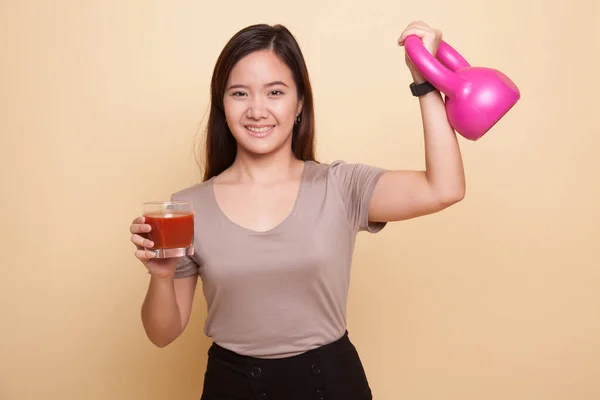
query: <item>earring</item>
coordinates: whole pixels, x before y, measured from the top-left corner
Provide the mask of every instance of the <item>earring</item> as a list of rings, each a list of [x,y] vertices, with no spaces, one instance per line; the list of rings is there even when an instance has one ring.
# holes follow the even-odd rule
[[[296,119],[295,123],[301,122],[300,121],[300,115],[299,113],[296,117]]]

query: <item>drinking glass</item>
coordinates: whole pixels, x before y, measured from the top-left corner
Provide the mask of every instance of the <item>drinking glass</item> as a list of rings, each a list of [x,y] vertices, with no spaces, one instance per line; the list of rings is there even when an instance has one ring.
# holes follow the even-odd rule
[[[179,257],[191,254],[194,235],[194,213],[192,203],[188,201],[156,201],[143,203],[143,215],[145,218],[145,223],[150,225],[152,229],[147,235],[148,239],[154,242],[154,247],[145,249],[154,253],[157,258],[164,258]]]

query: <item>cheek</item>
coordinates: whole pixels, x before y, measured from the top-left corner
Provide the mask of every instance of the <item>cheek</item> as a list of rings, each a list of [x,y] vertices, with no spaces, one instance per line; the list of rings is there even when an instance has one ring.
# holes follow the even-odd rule
[[[280,120],[280,122],[292,122],[295,117],[296,111],[296,103],[292,101],[280,101],[272,107],[272,111]]]
[[[224,101],[224,107],[225,115],[228,120],[232,120],[239,116],[243,113],[243,109],[240,102],[230,101]]]
[[[248,110],[248,103],[243,100],[232,99],[226,98],[223,102],[223,107],[225,111],[225,116],[232,120],[237,119],[244,115]]]

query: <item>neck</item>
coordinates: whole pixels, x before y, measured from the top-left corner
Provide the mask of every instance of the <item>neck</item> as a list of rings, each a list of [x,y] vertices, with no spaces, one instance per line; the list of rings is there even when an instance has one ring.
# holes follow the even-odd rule
[[[302,169],[303,162],[297,159],[290,149],[289,151],[281,151],[268,155],[257,156],[242,151],[239,148],[236,158],[230,169],[230,173],[232,178],[239,182],[257,184],[268,184],[297,178]]]

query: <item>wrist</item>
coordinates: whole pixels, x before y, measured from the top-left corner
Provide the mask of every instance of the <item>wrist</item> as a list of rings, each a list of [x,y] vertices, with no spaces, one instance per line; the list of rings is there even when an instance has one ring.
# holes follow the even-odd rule
[[[415,71],[411,71],[411,74],[412,80],[415,84],[419,84],[427,81],[426,80],[420,73],[419,73]]]
[[[428,95],[429,93],[436,92],[437,88],[427,81],[424,81],[419,83],[415,82],[412,82],[409,86],[411,92],[413,96],[420,97]]]
[[[421,84],[426,82],[426,78],[425,80],[422,76],[413,76],[413,78],[412,79],[415,84]]]

